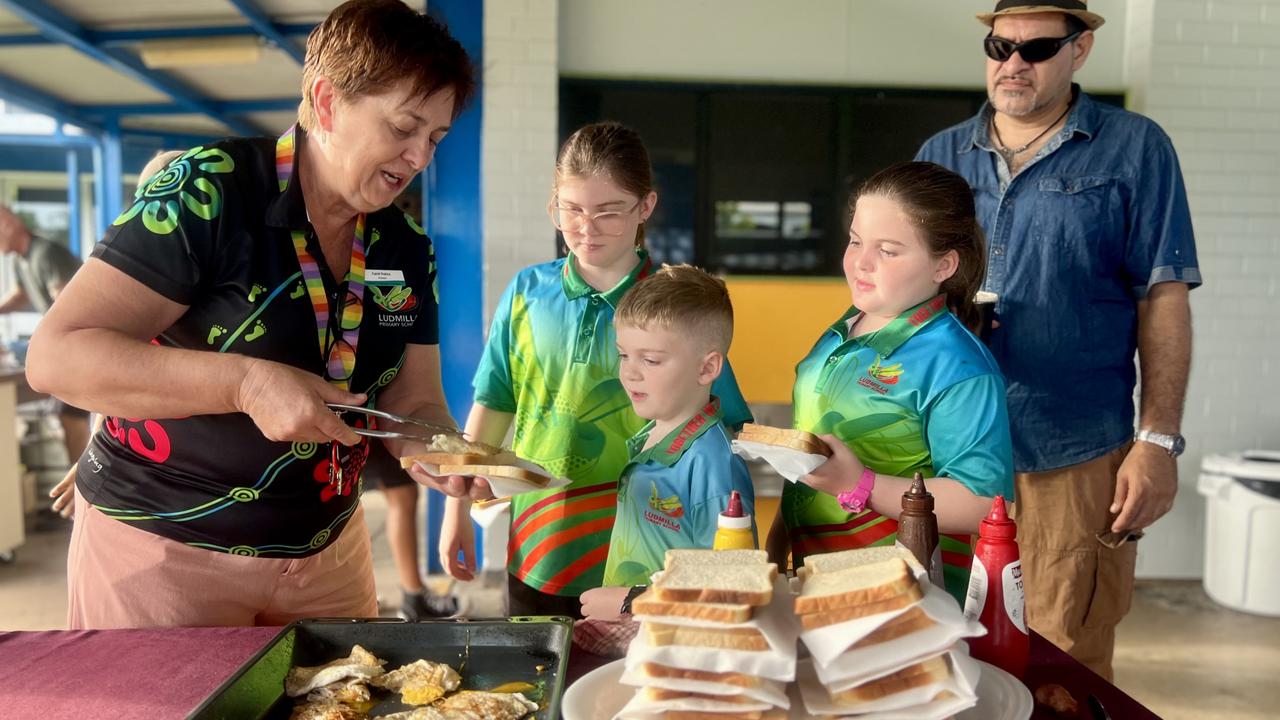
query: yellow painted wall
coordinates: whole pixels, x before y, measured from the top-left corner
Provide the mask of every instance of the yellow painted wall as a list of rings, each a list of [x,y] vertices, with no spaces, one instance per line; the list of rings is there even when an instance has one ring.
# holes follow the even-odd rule
[[[808,352],[821,333],[835,321],[850,305],[850,293],[843,277],[821,278],[802,278],[729,276],[725,280],[734,307],[735,329],[729,356],[741,390],[749,403],[766,404],[790,404],[795,366]]]

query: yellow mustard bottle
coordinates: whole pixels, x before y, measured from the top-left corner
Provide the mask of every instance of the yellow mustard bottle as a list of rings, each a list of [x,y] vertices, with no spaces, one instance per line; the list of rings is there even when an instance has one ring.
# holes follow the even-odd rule
[[[756,549],[756,542],[752,527],[752,517],[744,512],[739,491],[732,491],[728,506],[718,517],[717,529],[713,541],[713,550]]]

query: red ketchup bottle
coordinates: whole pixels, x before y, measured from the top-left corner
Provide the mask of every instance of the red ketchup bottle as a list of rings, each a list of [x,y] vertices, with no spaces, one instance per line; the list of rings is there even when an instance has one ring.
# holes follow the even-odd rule
[[[1019,679],[1023,677],[1028,660],[1029,638],[1025,620],[1025,607],[1022,574],[1016,537],[1016,524],[1007,515],[1004,498],[998,495],[993,502],[991,512],[980,524],[979,539],[976,545],[964,611],[966,618],[979,620],[988,632],[986,636],[968,639],[972,657],[1002,668]]]

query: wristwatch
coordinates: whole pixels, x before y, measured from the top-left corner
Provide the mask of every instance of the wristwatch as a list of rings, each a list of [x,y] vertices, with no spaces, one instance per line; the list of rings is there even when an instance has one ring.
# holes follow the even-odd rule
[[[644,585],[632,586],[622,602],[620,609],[621,613],[626,614],[632,614],[632,609],[631,605],[634,599],[645,592],[648,587]]]
[[[1185,449],[1185,438],[1180,434],[1166,434],[1148,430],[1139,430],[1135,436],[1135,440],[1148,442],[1156,445],[1162,448],[1172,457],[1177,457],[1183,453]]]
[[[837,494],[837,499],[839,506],[846,511],[852,513],[860,513],[865,508],[874,489],[876,474],[868,468],[864,468],[857,485],[853,490]]]

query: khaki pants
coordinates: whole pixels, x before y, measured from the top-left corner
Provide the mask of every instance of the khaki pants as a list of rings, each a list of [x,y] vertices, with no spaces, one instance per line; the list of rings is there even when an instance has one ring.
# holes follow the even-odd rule
[[[198,548],[156,535],[111,518],[92,507],[77,492],[73,529],[68,558],[69,601],[68,614],[69,630],[142,627],[283,625],[304,617],[376,617],[378,613],[369,536],[360,507],[351,517],[337,540],[318,554],[295,559],[245,557]]]
[[[1105,455],[1084,463],[1052,471],[1016,474],[1017,501],[1014,507],[1026,597],[1026,611],[1029,626],[1107,680],[1112,680],[1115,627],[1130,609],[1137,549],[1136,542],[1124,542],[1119,549],[1106,548],[1095,535],[1108,528],[1113,516],[1108,511],[1114,497],[1117,472],[1132,443],[1127,444]]]

